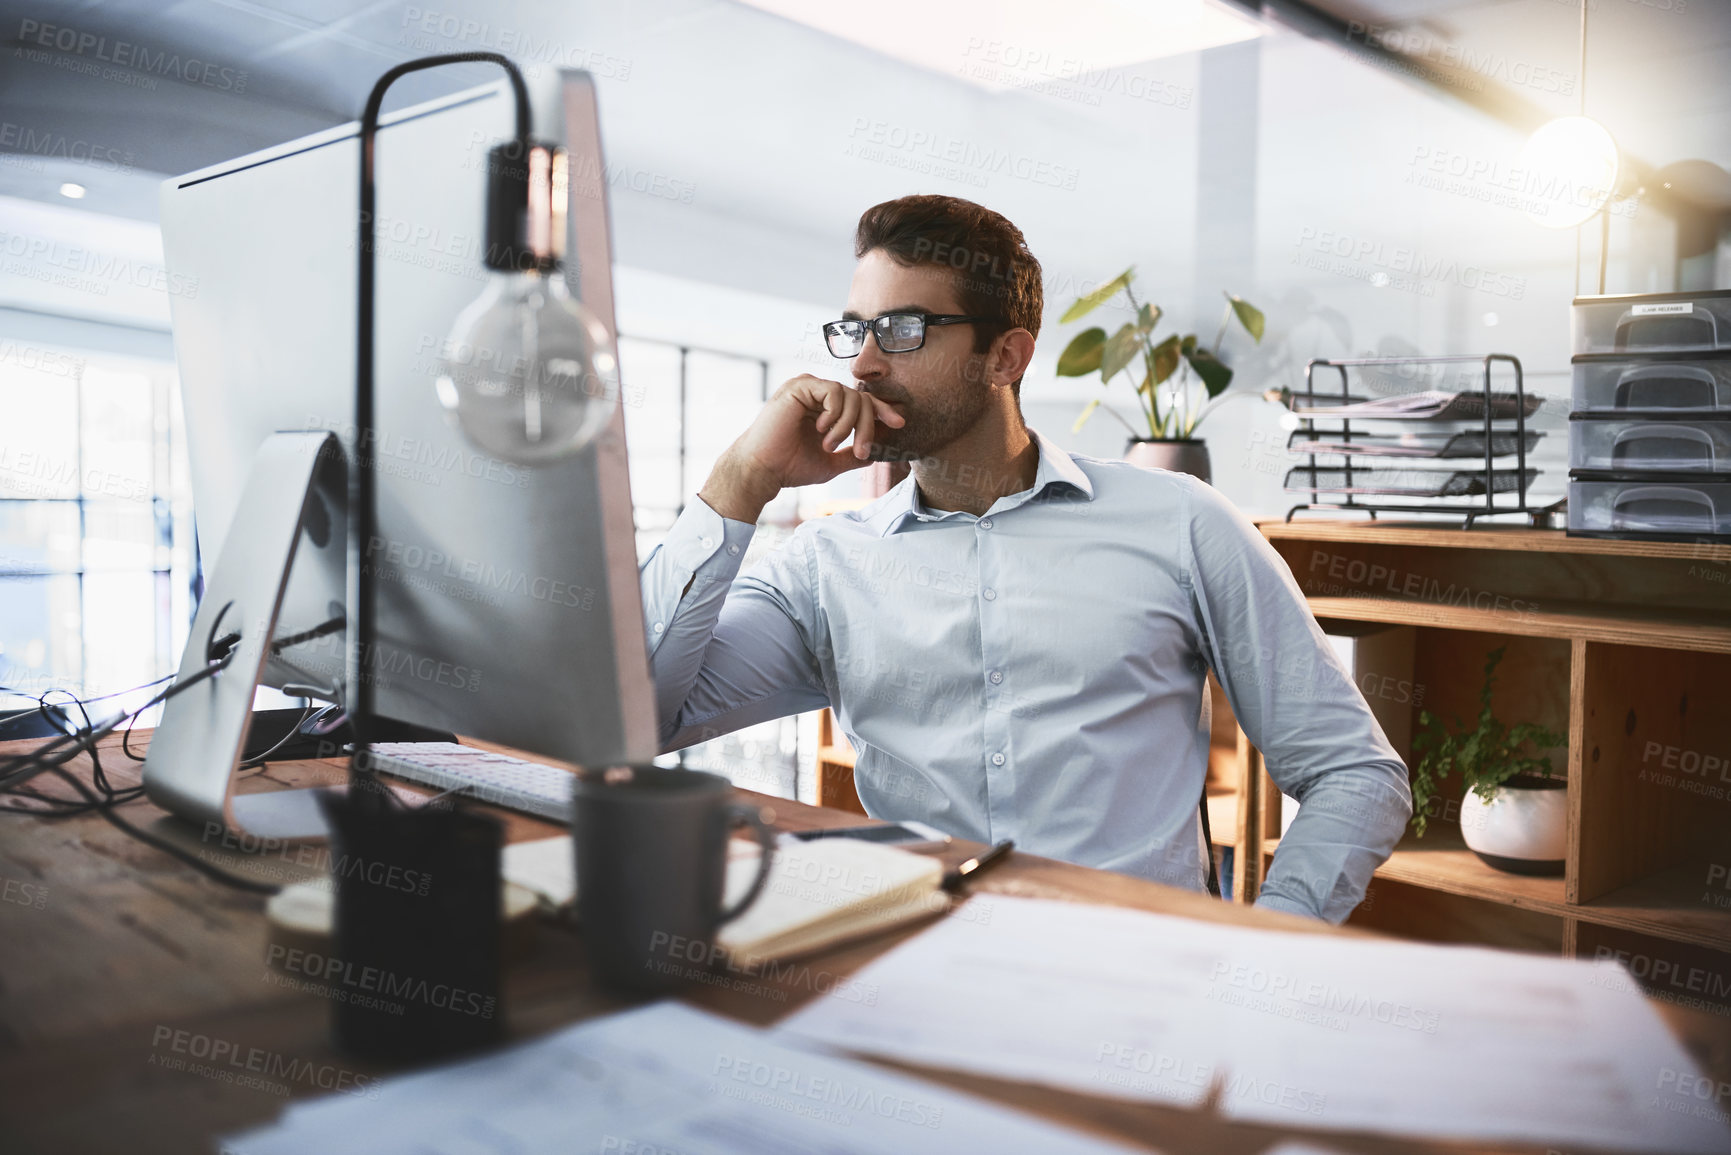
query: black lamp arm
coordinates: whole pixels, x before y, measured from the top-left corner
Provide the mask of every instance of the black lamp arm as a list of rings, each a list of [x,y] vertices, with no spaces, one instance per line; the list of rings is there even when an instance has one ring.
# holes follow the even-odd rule
[[[491,52],[465,52],[424,57],[397,65],[380,77],[369,95],[361,121],[360,203],[358,249],[357,339],[354,448],[349,475],[350,637],[351,669],[345,704],[355,739],[355,758],[350,768],[364,770],[365,750],[371,735],[374,706],[373,680],[369,670],[378,666],[376,647],[375,582],[366,554],[376,534],[376,479],[372,454],[377,451],[374,430],[375,165],[374,145],[382,103],[387,90],[397,79],[410,73],[458,63],[494,63],[506,70],[515,98],[515,136],[525,157],[532,139],[532,118],[527,87],[521,72],[507,56]]]

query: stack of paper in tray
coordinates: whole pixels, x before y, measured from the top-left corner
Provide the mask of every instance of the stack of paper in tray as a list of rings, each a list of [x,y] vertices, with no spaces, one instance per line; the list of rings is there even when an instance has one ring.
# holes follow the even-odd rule
[[[784,959],[861,937],[946,908],[947,900],[940,890],[943,866],[937,858],[847,838],[830,838],[804,842],[785,838],[778,848],[764,889],[745,913],[721,928],[718,941],[736,965],[749,967],[773,959]],[[562,837],[506,847],[503,870],[506,878],[536,892],[551,907],[565,906],[575,893],[572,839]],[[731,844],[726,883],[726,901],[731,904],[744,894],[758,873],[761,853],[754,844],[736,840]]]

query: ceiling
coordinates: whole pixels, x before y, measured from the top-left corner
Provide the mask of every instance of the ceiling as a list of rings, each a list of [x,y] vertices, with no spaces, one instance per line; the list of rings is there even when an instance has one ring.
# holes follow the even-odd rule
[[[989,136],[1007,124],[1110,156],[1115,148],[1158,148],[1164,126],[1149,107],[1108,109],[977,88],[731,0],[430,0],[423,4],[321,0],[0,0],[0,175],[0,194],[54,202],[68,179],[90,190],[79,207],[152,221],[161,175],[184,172],[353,119],[375,78],[394,63],[433,52],[500,48],[546,75],[563,64],[588,68],[597,75],[610,160],[696,193],[668,235],[694,235],[723,222],[789,254],[821,246],[825,294],[849,255],[834,239],[845,235],[862,198],[882,188],[903,191],[885,174],[839,163],[836,146],[885,106],[912,125],[941,90],[947,130]],[[1597,0],[1588,101],[1624,144],[1662,164],[1697,156],[1727,166],[1731,147],[1731,89],[1721,75],[1731,50],[1731,4],[1696,0]],[[1574,112],[1575,95],[1530,80],[1531,75],[1573,76],[1578,67],[1578,0],[1230,0],[1278,28],[1332,26],[1356,55],[1393,44],[1416,48],[1420,61],[1467,66],[1529,119]],[[495,78],[487,65],[465,65],[404,78],[389,104],[407,104]],[[670,219],[666,204],[642,204],[636,217],[645,236]],[[1662,110],[1621,131],[1617,117],[1629,108]],[[1151,65],[1162,75],[1184,76],[1182,60]]]

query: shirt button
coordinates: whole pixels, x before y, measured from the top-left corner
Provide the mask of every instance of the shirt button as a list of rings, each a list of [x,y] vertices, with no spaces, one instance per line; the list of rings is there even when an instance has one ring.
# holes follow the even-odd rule
[[[653,626],[653,631],[657,634],[663,633],[665,628],[664,623],[660,622],[656,622]]]
[[[989,675],[989,680],[994,684],[1002,683],[1003,677],[1002,672],[993,670]]]
[[[701,544],[704,549],[713,549],[714,541],[712,537],[705,536],[701,540]]]
[[[987,587],[982,592],[984,598],[989,601],[995,600],[997,595],[994,589]]]
[[[994,765],[1001,766],[1005,764],[1006,758],[1002,753],[996,753],[992,755],[992,762]]]
[[[979,528],[986,530],[990,530],[993,526],[993,521],[989,518],[985,518],[979,521]]]
[[[738,555],[740,551],[740,547],[736,544],[729,544],[726,549],[730,555]]]

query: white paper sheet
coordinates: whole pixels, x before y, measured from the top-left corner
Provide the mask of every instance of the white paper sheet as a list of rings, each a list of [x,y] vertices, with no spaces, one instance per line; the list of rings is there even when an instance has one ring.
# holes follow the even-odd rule
[[[946,919],[856,973],[879,992],[871,1008],[822,999],[782,1021],[781,1030],[839,1048],[1112,1096],[1170,1104],[1196,1104],[1212,1093],[1226,1116],[1284,1127],[1704,1153],[1731,1151],[1730,1098],[1702,1098],[1702,1075],[1620,967],[1610,962],[1588,963],[1482,949],[1261,931],[1106,907],[992,895],[990,920]]]
[[[785,1039],[677,1003],[666,1002],[579,1025],[496,1055],[376,1084],[357,1096],[338,1095],[288,1107],[278,1124],[224,1140],[224,1155],[341,1155],[516,1155],[521,1152],[710,1155],[852,1155],[869,1152],[945,1155],[967,1152],[1035,1151],[1057,1155],[1123,1155],[1130,1150],[970,1096],[854,1061],[795,1048]]]
[[[545,906],[557,910],[568,906],[575,898],[575,871],[573,842],[569,835],[506,845],[502,853],[501,873],[505,879],[533,891]]]

